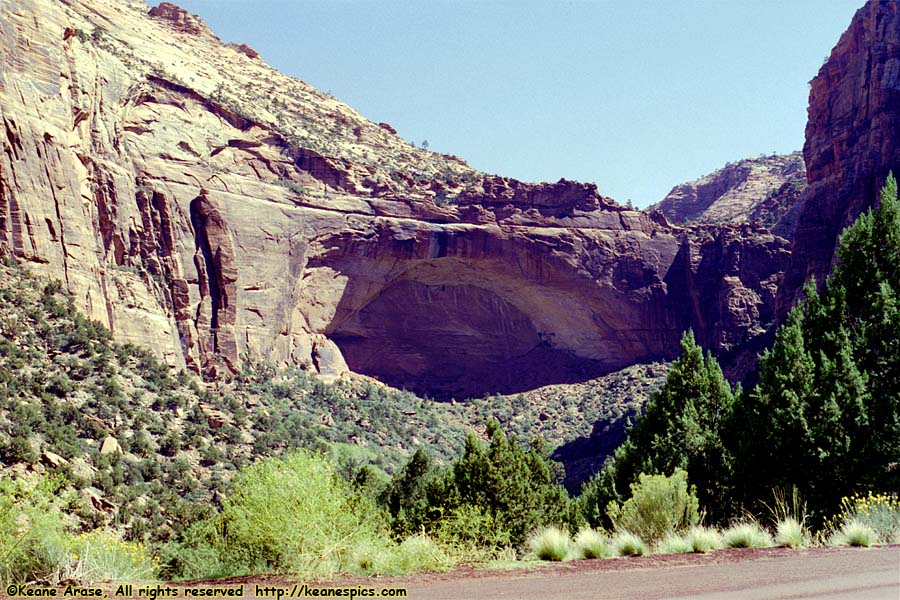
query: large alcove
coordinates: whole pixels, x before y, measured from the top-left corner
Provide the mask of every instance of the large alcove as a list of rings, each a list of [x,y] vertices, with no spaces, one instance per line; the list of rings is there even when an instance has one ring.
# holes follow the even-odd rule
[[[400,280],[386,287],[367,304],[329,333],[330,337],[338,346],[352,371],[372,376],[392,386],[404,388],[439,399],[473,397],[494,393],[514,393],[553,383],[573,382],[599,375],[609,368],[598,361],[578,357],[571,351],[553,347],[553,332],[541,331],[532,318],[496,292],[470,284],[427,284],[410,280]]]

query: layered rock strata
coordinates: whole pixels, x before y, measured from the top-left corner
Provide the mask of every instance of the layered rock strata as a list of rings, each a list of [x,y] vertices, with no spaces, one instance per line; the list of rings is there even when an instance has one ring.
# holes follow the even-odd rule
[[[456,157],[428,152],[405,143],[388,124],[373,124],[337,100],[267,67],[259,58],[217,39],[198,18],[168,3],[149,11],[140,1],[26,0],[0,5],[0,251],[33,270],[62,280],[89,314],[110,327],[119,339],[147,345],[173,364],[214,376],[251,360],[307,365],[333,377],[348,369],[438,396],[510,392],[549,383],[580,380],[639,361],[673,357],[683,328],[692,327],[707,346],[726,353],[747,343],[772,322],[781,273],[788,261],[788,242],[756,226],[686,227],[670,225],[661,214],[631,211],[600,195],[595,186],[562,180],[552,184],[531,184],[480,174]]]

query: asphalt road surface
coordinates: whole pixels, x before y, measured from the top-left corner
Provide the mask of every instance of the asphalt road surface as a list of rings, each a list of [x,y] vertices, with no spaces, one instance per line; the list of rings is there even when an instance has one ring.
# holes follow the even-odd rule
[[[532,599],[536,600],[689,598],[706,600],[719,599],[798,599],[813,598],[866,600],[875,599],[900,600],[900,546],[866,549],[847,548],[798,551],[735,551],[689,558],[660,560],[653,557],[596,561],[583,561],[549,571],[505,572],[429,581],[410,581],[406,583],[410,599],[449,600]]]

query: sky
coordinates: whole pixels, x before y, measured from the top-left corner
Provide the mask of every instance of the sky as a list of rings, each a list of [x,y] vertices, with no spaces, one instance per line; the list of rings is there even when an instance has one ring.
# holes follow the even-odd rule
[[[662,199],[672,187],[743,158],[803,149],[809,84],[863,0],[654,0],[632,1],[494,0],[175,0],[179,5],[201,16],[223,41],[250,44],[269,65],[334,95],[372,121],[391,123],[401,136],[420,145],[426,139],[431,150],[458,155],[479,170],[529,181],[554,181],[563,178],[596,183],[602,194],[643,207]]]

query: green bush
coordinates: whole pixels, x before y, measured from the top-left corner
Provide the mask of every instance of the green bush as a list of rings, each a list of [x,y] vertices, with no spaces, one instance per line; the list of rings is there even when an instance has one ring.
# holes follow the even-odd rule
[[[7,583],[30,581],[41,579],[55,579],[68,562],[67,540],[61,508],[68,502],[68,496],[59,494],[63,482],[61,478],[46,478],[33,476],[16,478],[0,477],[0,581]]]
[[[516,547],[524,543],[529,533],[545,526],[562,524],[571,520],[572,513],[568,495],[563,487],[556,483],[549,460],[537,446],[527,449],[520,445],[514,436],[509,438],[505,436],[496,420],[490,419],[487,425],[488,445],[484,444],[472,435],[467,438],[463,455],[453,464],[450,487],[455,502],[476,506],[492,516],[510,535],[510,543]]]
[[[67,576],[88,584],[106,581],[129,581],[133,582],[155,580],[158,574],[159,562],[142,544],[122,541],[111,535],[99,531],[95,531],[75,537],[70,543],[70,550],[74,564],[70,567]]]
[[[453,553],[449,548],[438,543],[426,535],[415,535],[398,544],[385,540],[374,540],[364,541],[355,548],[351,558],[350,570],[361,575],[397,575],[407,573],[433,571],[444,571],[458,564],[460,557]]]
[[[687,481],[687,472],[677,468],[671,476],[641,474],[637,483],[631,485],[632,496],[621,507],[615,502],[611,502],[607,512],[616,530],[632,532],[649,543],[658,542],[670,534],[681,532],[699,522],[698,501],[693,489],[689,489]]]
[[[242,572],[289,572],[312,576],[327,576],[352,565],[351,556],[357,547],[379,539],[380,517],[369,502],[352,494],[349,484],[337,477],[330,462],[324,457],[304,451],[297,451],[278,459],[269,459],[254,464],[236,476],[229,495],[223,503],[222,511],[210,524],[191,532],[197,539],[186,539],[187,552],[183,556],[197,556],[214,569],[235,574]],[[177,562],[190,569],[187,559],[176,557]]]
[[[689,553],[694,552],[693,545],[685,537],[673,534],[670,534],[656,546],[656,552],[663,554],[672,554]]]
[[[878,542],[878,536],[874,529],[869,525],[859,520],[854,519],[844,523],[838,533],[831,540],[832,545],[848,545],[858,547],[868,547]]]
[[[501,548],[510,546],[511,537],[509,532],[499,520],[479,507],[465,504],[452,509],[449,513],[441,517],[434,532],[434,536],[440,543],[463,547],[477,546],[489,548]]]
[[[854,523],[868,526],[874,532],[877,539],[882,543],[900,543],[900,498],[896,495],[869,492],[866,496],[855,494],[848,498],[843,498],[841,502],[841,512],[829,525],[834,528],[834,522],[841,524]]]
[[[693,553],[704,553],[722,548],[724,544],[721,533],[715,529],[699,526],[695,526],[690,529],[685,537],[686,541],[691,545]]]
[[[533,554],[540,560],[549,561],[562,561],[567,559],[571,553],[572,545],[571,540],[568,533],[556,527],[547,527],[537,531],[528,538],[528,546]]]
[[[799,548],[808,545],[809,539],[808,534],[802,524],[791,516],[777,523],[775,540],[778,545],[793,548]]]
[[[633,533],[626,531],[618,531],[612,539],[612,547],[616,555],[621,556],[641,556],[649,553],[649,549],[641,537]]]

